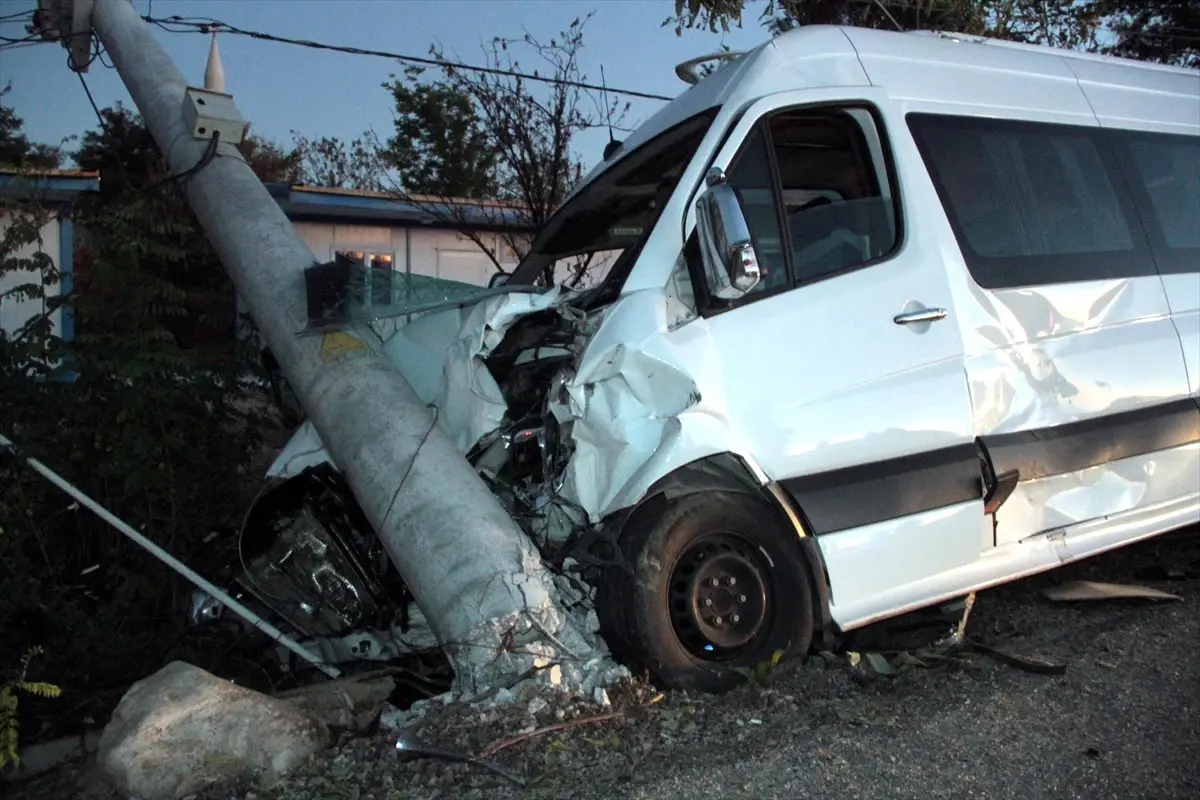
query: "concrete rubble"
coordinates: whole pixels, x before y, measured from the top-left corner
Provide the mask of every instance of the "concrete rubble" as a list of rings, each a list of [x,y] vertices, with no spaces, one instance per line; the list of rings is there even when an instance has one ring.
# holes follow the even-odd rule
[[[279,693],[273,697],[287,702],[329,727],[354,732],[361,732],[367,730],[384,709],[386,704],[396,687],[396,681],[386,674],[374,677],[358,676],[323,682]]]

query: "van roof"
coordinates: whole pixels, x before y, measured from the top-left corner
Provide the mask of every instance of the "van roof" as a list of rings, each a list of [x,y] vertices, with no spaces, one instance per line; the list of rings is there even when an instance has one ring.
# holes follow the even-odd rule
[[[1195,77],[1200,75],[1200,71],[1190,68],[1144,61],[1063,48],[948,32],[923,30],[905,32],[905,36],[930,38],[949,42],[978,44],[1026,53],[1048,54],[1065,59],[1106,63],[1136,70],[1171,72]],[[852,39],[862,40],[865,46],[866,42],[881,33],[894,38],[899,33],[861,28],[846,28]],[[866,36],[855,36],[860,33],[866,33]]]
[[[1129,88],[1154,90],[1163,80],[1177,88],[1181,80],[1196,80],[1200,92],[1200,70],[1051,47],[949,33],[923,31],[906,33],[848,26],[813,25],[797,28],[774,38],[740,56],[728,60],[701,81],[687,89],[646,121],[623,144],[621,155],[688,118],[711,107],[733,103],[737,105],[783,90],[838,86],[875,85],[886,89],[909,88],[889,85],[887,73],[867,76],[861,60],[871,57],[897,58],[934,65],[1001,69],[1037,77],[1060,77],[1064,60],[1106,65],[1105,82]]]

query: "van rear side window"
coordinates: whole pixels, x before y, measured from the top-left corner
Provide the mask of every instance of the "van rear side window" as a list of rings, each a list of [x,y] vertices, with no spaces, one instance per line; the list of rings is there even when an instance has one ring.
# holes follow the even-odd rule
[[[1156,274],[1156,270],[1145,237],[1111,149],[1100,129],[911,113],[907,119],[976,283],[992,289]]]
[[[1200,272],[1200,137],[1191,136],[1125,132],[1115,134],[1115,146],[1129,181],[1140,204],[1159,267],[1163,273]]]

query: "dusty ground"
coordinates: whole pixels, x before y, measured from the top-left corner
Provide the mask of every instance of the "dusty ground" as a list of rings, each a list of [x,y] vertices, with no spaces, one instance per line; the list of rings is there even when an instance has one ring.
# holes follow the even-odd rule
[[[247,784],[211,792],[203,800],[286,798],[290,800],[513,797],[628,798],[1055,798],[1181,800],[1200,797],[1200,531],[1192,529],[980,595],[968,633],[1006,652],[1068,665],[1064,676],[1032,674],[979,655],[885,678],[861,667],[786,664],[766,682],[718,699],[669,695],[652,704],[655,692],[640,686],[615,699],[619,719],[534,737],[499,752],[493,760],[530,782],[523,790],[477,766],[428,759],[405,763],[397,757],[394,735],[350,740],[279,784]],[[501,713],[452,710],[425,719],[415,732],[422,742],[474,753],[536,723],[521,707]],[[1080,578],[1141,583],[1182,595],[1183,603],[1113,602],[1055,606],[1039,595],[1044,587]],[[91,781],[67,770],[52,780],[21,788],[20,798],[102,797]],[[539,713],[536,726],[556,722],[554,707]],[[565,711],[564,719],[597,713],[593,709]]]

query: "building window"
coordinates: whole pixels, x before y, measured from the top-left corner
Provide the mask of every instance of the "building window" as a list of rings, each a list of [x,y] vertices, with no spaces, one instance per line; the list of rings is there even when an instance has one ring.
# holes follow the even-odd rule
[[[364,268],[360,274],[355,274],[351,284],[355,301],[365,307],[393,305],[394,301],[393,294],[393,278],[395,266],[395,253],[361,250],[334,250],[334,259],[339,262],[353,264]]]

